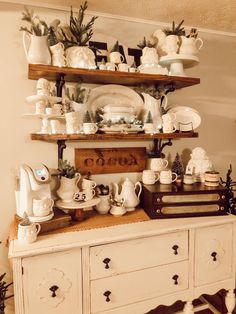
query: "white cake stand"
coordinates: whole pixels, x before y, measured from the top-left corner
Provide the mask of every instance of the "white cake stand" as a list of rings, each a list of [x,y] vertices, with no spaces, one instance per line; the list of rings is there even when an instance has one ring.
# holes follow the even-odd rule
[[[94,198],[88,201],[78,202],[74,201],[68,202],[64,202],[61,200],[57,200],[56,202],[56,206],[60,209],[64,211],[65,213],[69,213],[73,210],[78,209],[82,209],[87,210],[91,207],[96,205],[100,202],[100,198],[96,197],[94,197]]]
[[[199,59],[197,56],[182,54],[176,54],[172,55],[162,56],[159,61],[159,64],[162,66],[167,66],[169,69],[169,75],[176,76],[186,76],[185,71],[184,73],[184,68],[189,68],[194,66],[198,64],[199,63]]]

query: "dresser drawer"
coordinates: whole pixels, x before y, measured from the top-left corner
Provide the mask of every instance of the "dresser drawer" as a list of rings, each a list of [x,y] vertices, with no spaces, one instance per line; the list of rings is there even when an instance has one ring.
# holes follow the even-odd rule
[[[205,228],[201,228],[196,231],[195,242],[195,286],[199,286],[216,282],[226,279],[230,278],[232,275],[232,263],[233,241],[233,228],[232,224],[226,224],[213,227]]]
[[[184,261],[177,263],[155,267],[116,276],[91,281],[91,312],[95,313],[122,306],[155,297],[187,289],[188,287],[188,261]]]
[[[165,264],[176,262],[188,259],[188,231],[181,231],[162,235],[127,241],[92,247],[90,250],[90,279],[96,279],[115,275]]]

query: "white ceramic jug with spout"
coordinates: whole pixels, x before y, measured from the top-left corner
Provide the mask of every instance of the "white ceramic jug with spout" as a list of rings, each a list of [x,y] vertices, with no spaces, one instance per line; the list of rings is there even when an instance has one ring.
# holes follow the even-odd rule
[[[151,114],[153,119],[153,123],[156,129],[155,131],[158,131],[158,126],[160,129],[162,125],[161,110],[161,99],[156,99],[153,97],[146,93],[142,93],[142,95],[144,99],[144,114],[143,119],[145,122],[145,119],[149,111],[150,111]],[[163,106],[164,109],[166,109],[167,105],[167,97],[168,96],[164,95]]]
[[[117,184],[118,183],[114,183],[115,188],[114,193],[115,191],[115,199],[119,200],[124,199],[124,204],[123,204],[127,211],[131,211],[135,210],[135,207],[139,204],[140,200],[140,195],[142,190],[142,186],[140,182],[139,181],[134,184],[133,183],[130,179],[126,178],[121,188],[121,192],[119,194],[119,188]],[[136,192],[136,188],[139,187],[139,190],[137,194]]]
[[[45,64],[50,65],[51,63],[51,56],[48,45],[48,41],[47,36],[37,36],[30,34],[27,32],[23,32],[23,45],[26,56],[29,63],[34,64]]]

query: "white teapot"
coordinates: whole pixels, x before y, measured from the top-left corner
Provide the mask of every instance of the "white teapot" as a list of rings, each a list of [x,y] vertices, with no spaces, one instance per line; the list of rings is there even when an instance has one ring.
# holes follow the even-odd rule
[[[140,197],[139,199],[142,190],[142,186],[140,182],[139,181],[134,184],[133,183],[130,179],[126,178],[121,188],[121,192],[119,194],[119,188],[117,183],[114,183],[115,190],[114,188],[115,195],[115,199],[118,200],[124,199],[124,207],[125,207],[127,211],[131,211],[135,210],[135,207],[139,204],[140,200]],[[137,195],[136,193],[136,188],[139,187],[139,190]]]

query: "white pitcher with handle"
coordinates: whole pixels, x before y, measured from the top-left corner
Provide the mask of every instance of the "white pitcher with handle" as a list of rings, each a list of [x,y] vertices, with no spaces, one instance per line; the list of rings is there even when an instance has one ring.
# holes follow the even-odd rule
[[[153,121],[153,123],[156,129],[155,131],[158,131],[158,126],[160,129],[162,124],[161,111],[161,99],[156,99],[148,94],[146,93],[142,93],[142,95],[144,99],[144,115],[143,119],[145,122],[145,117],[146,117],[149,111],[150,111]],[[164,95],[163,106],[164,109],[166,109],[168,101],[166,95]]]
[[[27,59],[29,63],[34,64],[45,64],[50,65],[51,63],[51,55],[49,49],[47,36],[38,36],[30,34],[27,32],[23,32],[23,45],[26,56]]]
[[[121,192],[119,194],[119,188],[117,183],[114,183],[115,190],[114,188],[115,195],[115,199],[119,201],[119,200],[124,199],[124,204],[123,204],[127,211],[131,211],[135,210],[135,207],[139,204],[140,200],[140,195],[142,190],[142,186],[140,182],[139,181],[134,184],[133,183],[130,179],[126,178],[121,188]],[[136,189],[137,187],[139,188],[138,193],[136,193]]]

